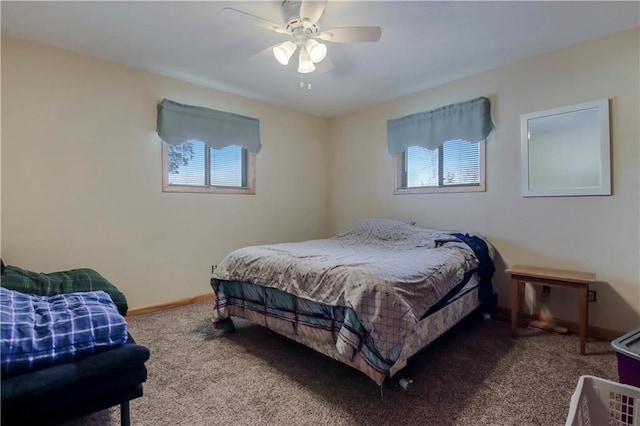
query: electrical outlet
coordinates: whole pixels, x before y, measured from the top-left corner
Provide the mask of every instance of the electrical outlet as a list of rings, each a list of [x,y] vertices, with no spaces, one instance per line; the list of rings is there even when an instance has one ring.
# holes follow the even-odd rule
[[[589,302],[597,302],[597,292],[593,290],[588,290],[587,296],[588,296],[587,298]]]
[[[542,288],[540,296],[540,301],[546,303],[550,302],[550,294],[551,290],[550,286],[545,286],[547,285],[543,286],[542,287]]]

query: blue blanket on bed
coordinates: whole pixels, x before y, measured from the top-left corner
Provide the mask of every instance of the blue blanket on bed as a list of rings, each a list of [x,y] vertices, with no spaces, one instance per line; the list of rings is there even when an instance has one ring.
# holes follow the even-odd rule
[[[119,313],[116,306],[107,293],[102,291],[67,293],[49,297],[22,293],[4,288],[0,288],[0,365],[3,378],[13,375],[78,359],[123,344],[127,341],[127,332],[126,321]]]

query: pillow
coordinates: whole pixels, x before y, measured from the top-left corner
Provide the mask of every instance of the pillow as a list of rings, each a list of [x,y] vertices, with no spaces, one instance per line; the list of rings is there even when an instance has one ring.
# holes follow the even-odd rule
[[[416,231],[415,227],[404,222],[390,219],[366,219],[359,222],[350,229],[338,235],[337,238],[348,236],[377,239],[386,241],[399,240],[414,235]]]

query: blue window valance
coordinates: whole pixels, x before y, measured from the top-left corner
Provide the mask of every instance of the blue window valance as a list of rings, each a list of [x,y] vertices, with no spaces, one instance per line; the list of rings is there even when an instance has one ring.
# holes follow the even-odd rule
[[[238,145],[246,149],[250,152],[256,154],[261,150],[261,145],[259,131],[259,120],[236,114],[203,107],[181,104],[164,98],[158,105],[157,126],[157,132],[161,139],[170,145],[177,145],[190,140],[198,140],[216,149],[220,149],[232,145]]]
[[[403,117],[387,120],[388,150],[390,154],[397,155],[411,146],[420,146],[430,149],[434,149],[451,140],[463,140],[471,142],[479,142],[485,140],[494,128],[490,113],[490,100],[484,96],[475,99],[445,106],[431,111],[413,114]]]

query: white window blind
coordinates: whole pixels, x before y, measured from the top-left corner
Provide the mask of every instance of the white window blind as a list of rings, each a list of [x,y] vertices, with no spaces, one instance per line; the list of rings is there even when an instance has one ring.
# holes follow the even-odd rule
[[[480,176],[479,143],[468,142],[460,140],[446,142],[443,146],[443,185],[478,185]]]
[[[244,165],[246,163],[244,151],[240,146],[229,146],[219,150],[210,148],[210,167],[211,185],[215,186],[238,187],[246,187],[246,175]]]
[[[417,146],[408,147],[399,157],[401,174],[398,189],[456,187],[481,186],[481,150],[483,142],[479,143],[460,140],[453,140],[433,149]]]
[[[196,140],[191,140],[181,144],[168,146],[168,185],[204,187],[220,187],[243,188],[247,187],[247,150],[235,145],[225,147],[221,149],[216,149]]]

